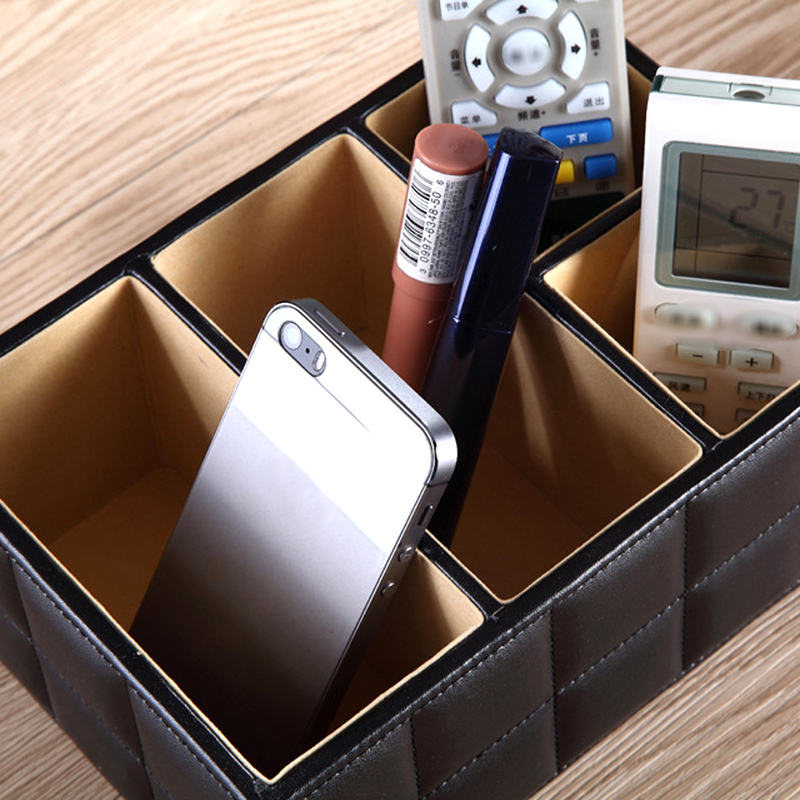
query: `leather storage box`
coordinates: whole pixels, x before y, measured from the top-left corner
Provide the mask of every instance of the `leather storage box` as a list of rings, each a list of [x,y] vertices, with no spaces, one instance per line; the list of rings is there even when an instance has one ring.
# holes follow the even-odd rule
[[[233,731],[219,730],[126,633],[264,315],[280,298],[316,296],[379,352],[391,295],[390,270],[414,131],[426,121],[419,65],[175,222],[0,338],[0,657],[127,798],[182,798],[526,798],[798,581],[800,569],[794,517],[800,493],[799,394],[790,390],[731,437],[719,438],[642,371],[629,355],[639,195],[633,195],[541,256],[533,270],[474,486],[451,552],[427,535],[344,701],[329,737],[276,775],[263,774],[257,753],[241,754]],[[639,134],[652,63],[630,51],[633,110]]]

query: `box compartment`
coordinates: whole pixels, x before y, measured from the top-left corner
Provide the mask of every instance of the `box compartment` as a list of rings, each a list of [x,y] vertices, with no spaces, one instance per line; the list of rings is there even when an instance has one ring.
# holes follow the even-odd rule
[[[124,630],[132,622],[236,381],[236,373],[209,349],[190,328],[137,279],[124,276],[0,359],[0,499]],[[480,624],[484,615],[425,555],[417,554],[350,688],[336,724],[341,724]],[[257,746],[241,740],[237,731],[221,731],[259,769]],[[188,698],[202,711],[202,698]]]
[[[702,453],[699,444],[643,397],[621,375],[529,296],[524,298],[509,355],[470,492],[452,545],[454,553],[501,599],[511,599],[566,559],[619,517],[696,461]]]
[[[248,353],[266,313],[278,301],[314,296],[344,321],[373,349],[379,349],[391,298],[391,272],[406,184],[351,135],[341,134],[328,139],[257,188],[155,255],[154,267],[244,351]]]
[[[510,599],[540,578],[615,519],[693,462],[701,454],[699,445],[644,398],[530,296],[524,299],[517,331],[468,503],[451,549],[498,599]],[[153,265],[242,348],[248,348],[269,303],[302,296],[318,298],[380,354],[392,291],[391,266],[405,189],[403,181],[351,136],[336,136],[156,254]],[[332,240],[306,243],[309,231],[318,230]],[[325,187],[336,187],[336,203],[328,203]],[[366,248],[353,249],[353,237],[365,239]]]

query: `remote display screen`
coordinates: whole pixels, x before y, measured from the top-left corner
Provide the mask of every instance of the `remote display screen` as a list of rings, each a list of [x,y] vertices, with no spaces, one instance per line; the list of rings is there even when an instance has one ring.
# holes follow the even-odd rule
[[[674,277],[785,290],[790,288],[800,177],[800,164],[698,152],[683,152],[680,156],[676,202],[672,272]]]

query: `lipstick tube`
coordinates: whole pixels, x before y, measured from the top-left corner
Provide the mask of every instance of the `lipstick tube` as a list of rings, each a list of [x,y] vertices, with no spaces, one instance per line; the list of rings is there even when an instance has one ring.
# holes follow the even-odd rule
[[[422,395],[447,421],[455,435],[459,454],[456,468],[429,528],[445,545],[451,543],[481,447],[490,413],[509,348],[519,308],[562,156],[560,149],[534,133],[504,127],[498,138],[469,237],[467,251],[430,359]]]
[[[476,207],[488,155],[488,145],[482,136],[467,127],[450,123],[440,123],[426,127],[416,137],[404,209],[392,271],[394,289],[382,356],[384,361],[416,391],[421,389],[431,351],[442,320],[462,256],[469,224]]]

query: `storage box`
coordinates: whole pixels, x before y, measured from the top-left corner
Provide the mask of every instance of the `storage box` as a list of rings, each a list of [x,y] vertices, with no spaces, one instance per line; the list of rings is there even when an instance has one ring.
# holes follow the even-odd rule
[[[742,624],[795,583],[800,571],[794,516],[800,494],[796,390],[777,400],[734,435],[721,440],[648,376],[629,356],[638,196],[627,199],[543,255],[534,266],[473,488],[451,551],[426,536],[325,740],[277,775],[265,774],[256,751],[242,752],[234,731],[220,729],[126,633],[267,309],[282,298],[317,297],[379,352],[391,297],[390,273],[413,134],[426,120],[418,65],[258,169],[234,183],[3,336],[0,349],[0,656],[127,798],[191,798],[528,797],[637,708],[681,676]],[[639,144],[650,63],[631,51],[631,89]]]

